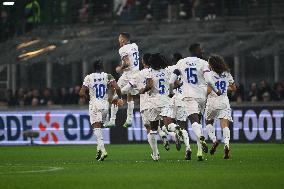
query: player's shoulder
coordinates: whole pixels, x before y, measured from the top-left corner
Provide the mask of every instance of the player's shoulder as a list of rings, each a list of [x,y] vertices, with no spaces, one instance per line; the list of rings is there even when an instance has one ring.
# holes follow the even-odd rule
[[[151,70],[150,68],[145,68],[139,71],[139,72],[141,75],[149,73]]]
[[[138,50],[138,45],[135,43],[131,43],[132,48],[137,48]]]

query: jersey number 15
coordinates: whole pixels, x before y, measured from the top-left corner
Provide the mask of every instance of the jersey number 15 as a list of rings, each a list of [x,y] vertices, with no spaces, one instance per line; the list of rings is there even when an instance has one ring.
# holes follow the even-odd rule
[[[197,73],[196,74],[197,70],[196,68],[186,68],[185,71],[187,75],[187,77],[188,83],[195,84],[198,82]]]

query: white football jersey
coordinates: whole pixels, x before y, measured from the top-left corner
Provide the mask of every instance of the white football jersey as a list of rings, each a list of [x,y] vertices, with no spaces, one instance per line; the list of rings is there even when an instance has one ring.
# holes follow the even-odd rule
[[[232,76],[229,72],[224,72],[221,74],[220,75],[213,71],[210,72],[212,72],[213,80],[217,89],[221,91],[221,96],[227,97],[227,92],[229,85],[234,83],[234,80]],[[216,93],[212,91],[209,95],[208,97],[216,97],[217,95]]]
[[[119,53],[122,61],[123,57],[128,56],[129,60],[130,60],[130,64],[129,68],[125,69],[128,71],[134,71],[134,70],[138,71],[139,69],[139,53],[138,46],[134,43],[130,43],[123,46],[119,49]]]
[[[202,98],[206,99],[207,93],[207,85],[204,76],[204,72],[210,72],[209,65],[208,67],[208,62],[199,58],[195,57],[188,57],[178,61],[176,67],[180,72],[180,74],[181,80],[183,84],[182,89],[183,89],[182,94],[183,97]]]
[[[172,99],[173,99],[173,105],[176,106],[181,106],[181,102],[182,104],[181,99],[183,98],[182,93],[183,95],[183,85],[173,90],[174,94],[175,94]],[[177,69],[176,65],[171,65],[173,66],[169,66],[168,69],[169,69],[172,74],[174,70]],[[180,83],[182,83],[181,76],[178,76],[177,81],[178,79]]]
[[[153,88],[149,91],[149,97],[151,101],[151,106],[152,108],[159,107],[163,107],[169,104],[170,102],[170,98],[168,97],[169,93],[169,82],[171,75],[172,72],[168,69],[164,69],[156,70],[152,69],[150,70],[148,78],[152,78],[154,83],[154,84]]]
[[[144,68],[144,69],[138,72],[129,83],[132,85],[136,85],[139,90],[146,87],[146,81],[150,73],[151,69],[149,68]],[[140,94],[140,112],[144,110],[149,108],[149,92],[147,92],[143,94]]]
[[[89,91],[90,99],[90,104],[94,102],[95,101],[106,101],[108,100],[108,96],[106,92],[107,91],[108,83],[114,79],[111,75],[103,72],[99,72],[101,73],[94,73],[87,75],[84,79],[83,85],[87,87],[88,87]]]

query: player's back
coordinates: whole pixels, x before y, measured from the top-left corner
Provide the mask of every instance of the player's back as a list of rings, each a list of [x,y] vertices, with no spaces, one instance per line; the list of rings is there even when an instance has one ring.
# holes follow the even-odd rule
[[[183,83],[183,88],[182,86],[183,92],[183,97],[202,98],[206,98],[207,86],[204,76],[204,72],[210,72],[209,68],[208,67],[208,62],[199,58],[195,57],[188,57],[178,61],[176,68],[179,70],[181,79]]]
[[[232,75],[228,72],[224,72],[220,74],[215,73],[217,72],[212,71],[212,74],[215,85],[217,89],[221,91],[221,93],[220,98],[224,98],[228,99],[227,93],[229,85],[233,83],[234,83],[234,81]],[[209,95],[208,97],[217,97],[217,94],[212,91]]]
[[[124,71],[138,71],[139,69],[139,53],[138,46],[134,43],[130,43],[123,46],[119,49],[119,53],[121,57],[121,59],[127,55],[130,61],[130,66]]]
[[[165,103],[169,103],[169,96],[168,98],[169,92],[169,82],[171,74],[171,72],[170,71],[166,69],[162,69],[158,70],[151,69],[150,74],[151,79],[152,77],[153,83],[153,87],[150,91],[150,97],[149,97],[154,106],[161,107],[165,105]]]
[[[87,80],[89,82],[87,87],[89,88],[90,102],[91,103],[93,103],[95,101],[107,101],[107,97],[108,98],[106,93],[108,82],[108,74],[104,72],[99,72],[101,73],[93,73],[85,77],[88,78],[84,80]]]

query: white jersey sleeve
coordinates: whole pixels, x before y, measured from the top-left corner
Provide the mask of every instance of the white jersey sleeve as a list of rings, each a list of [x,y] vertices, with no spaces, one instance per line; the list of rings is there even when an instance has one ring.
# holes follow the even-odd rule
[[[139,53],[138,46],[134,43],[130,43],[132,44],[127,44],[123,46],[119,49],[119,53],[122,61],[126,56],[129,58],[130,62],[129,68],[125,70],[129,70],[130,71],[137,70],[135,71],[139,70]]]
[[[84,78],[83,85],[88,88],[89,88],[90,84],[90,75],[88,75]]]
[[[227,73],[227,76],[229,84],[231,84],[235,83],[233,78],[231,74],[229,73]]]

